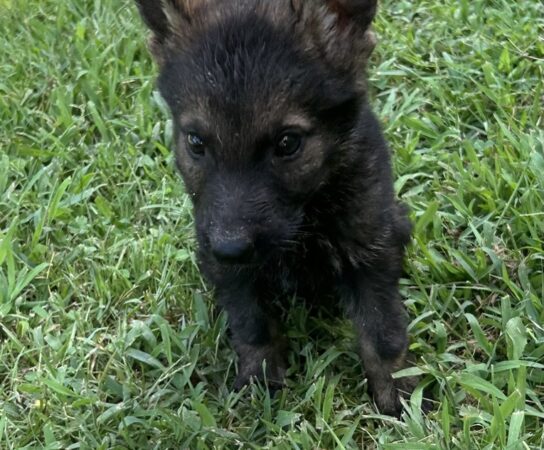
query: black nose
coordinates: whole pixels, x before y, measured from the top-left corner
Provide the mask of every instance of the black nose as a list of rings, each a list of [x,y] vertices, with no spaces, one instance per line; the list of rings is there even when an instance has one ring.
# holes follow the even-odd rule
[[[215,257],[221,262],[234,263],[245,263],[249,261],[254,251],[254,247],[251,241],[243,239],[237,239],[233,240],[229,240],[218,242],[212,244],[212,251]]]

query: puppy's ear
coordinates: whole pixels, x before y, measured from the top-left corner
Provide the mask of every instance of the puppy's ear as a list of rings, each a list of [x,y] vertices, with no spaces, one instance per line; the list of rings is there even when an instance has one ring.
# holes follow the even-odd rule
[[[150,50],[157,63],[162,64],[167,57],[168,49],[176,44],[183,44],[183,40],[189,35],[189,28],[200,7],[202,6],[203,0],[136,0],[139,11],[145,23],[153,33],[149,43]]]
[[[361,30],[366,31],[374,18],[377,10],[377,0],[327,0],[326,3],[330,9],[336,13],[341,26],[346,26],[352,23],[357,28]]]
[[[377,10],[378,0],[291,0],[292,7],[297,17],[297,25],[307,47],[329,63],[338,68],[357,72],[364,69],[366,63],[376,44],[376,38],[370,27]]]

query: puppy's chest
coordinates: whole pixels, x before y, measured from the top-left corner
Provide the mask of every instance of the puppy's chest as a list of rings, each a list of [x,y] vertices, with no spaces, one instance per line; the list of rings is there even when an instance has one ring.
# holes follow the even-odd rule
[[[319,301],[321,297],[328,297],[333,293],[340,270],[340,259],[334,246],[327,240],[317,238],[308,240],[302,243],[294,250],[285,253],[264,271],[263,275],[268,279],[267,283],[271,290],[278,295],[289,296],[297,295],[311,301]]]

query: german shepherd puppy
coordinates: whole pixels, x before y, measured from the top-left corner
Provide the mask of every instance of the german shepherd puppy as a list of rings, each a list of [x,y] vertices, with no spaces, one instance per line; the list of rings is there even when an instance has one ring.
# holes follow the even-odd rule
[[[277,297],[293,291],[309,300],[329,295],[345,308],[357,331],[358,347],[376,405],[382,413],[398,415],[401,409],[400,392],[411,391],[410,382],[392,379],[391,373],[403,367],[407,350],[406,316],[397,288],[402,272],[404,248],[409,241],[411,228],[406,209],[395,200],[389,151],[378,122],[368,105],[365,66],[376,42],[369,28],[377,10],[377,0],[136,0],[141,14],[152,33],[150,49],[160,67],[159,90],[171,109],[174,125],[176,164],[193,199],[201,270],[216,292],[218,302],[227,312],[232,343],[239,357],[235,388],[241,388],[254,377],[267,379],[269,383],[281,383],[286,370],[285,341],[280,335],[277,316],[269,310]]]

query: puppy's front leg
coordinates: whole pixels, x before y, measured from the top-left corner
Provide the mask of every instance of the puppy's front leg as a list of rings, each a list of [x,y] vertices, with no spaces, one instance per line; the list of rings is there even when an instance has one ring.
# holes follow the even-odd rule
[[[259,379],[266,378],[268,384],[277,387],[283,383],[286,368],[285,359],[285,341],[278,331],[276,323],[259,303],[250,287],[244,286],[218,292],[218,299],[220,303],[227,312],[232,344],[238,355],[238,373],[233,387],[238,390],[250,382],[253,377]],[[263,365],[264,361],[266,365],[266,372],[263,372]]]
[[[402,408],[399,395],[411,393],[417,383],[417,379],[411,378],[393,379],[391,374],[404,367],[407,354],[408,340],[407,336],[406,313],[400,299],[398,291],[398,277],[395,272],[385,269],[378,271],[370,271],[366,269],[361,269],[347,282],[348,310],[357,332],[358,346],[373,397],[380,412],[390,415],[399,416]]]

